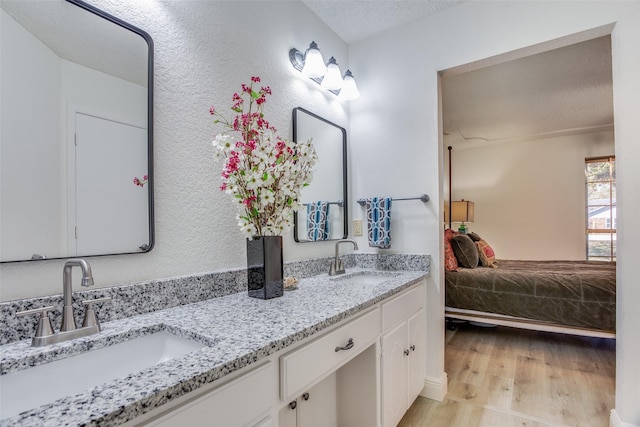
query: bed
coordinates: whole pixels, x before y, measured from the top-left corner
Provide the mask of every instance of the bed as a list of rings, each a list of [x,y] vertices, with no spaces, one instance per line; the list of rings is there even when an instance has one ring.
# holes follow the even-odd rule
[[[496,260],[497,268],[486,267],[466,268],[445,272],[446,295],[445,300],[445,315],[449,321],[457,319],[530,329],[609,338],[615,337],[616,321],[616,262],[584,261],[534,261]]]

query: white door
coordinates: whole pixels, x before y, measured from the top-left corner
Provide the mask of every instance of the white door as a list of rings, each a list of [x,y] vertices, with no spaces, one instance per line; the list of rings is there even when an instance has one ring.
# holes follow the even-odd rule
[[[401,419],[405,412],[408,406],[407,387],[407,356],[404,352],[408,349],[407,340],[407,322],[403,322],[383,336],[381,340],[382,352],[382,383],[383,397],[382,401],[383,415],[383,427],[395,427]]]
[[[426,372],[426,322],[423,309],[421,309],[408,320],[409,346],[410,352],[408,374],[408,405],[410,406],[423,389]]]
[[[337,420],[336,383],[336,374],[334,373],[324,380],[301,395],[298,399],[299,404],[298,411],[298,427],[335,427],[338,425]]]
[[[148,186],[140,187],[133,183],[134,176],[141,178],[147,174],[147,130],[107,119],[76,113],[75,179],[76,255],[133,252],[140,251],[139,246],[149,243]]]

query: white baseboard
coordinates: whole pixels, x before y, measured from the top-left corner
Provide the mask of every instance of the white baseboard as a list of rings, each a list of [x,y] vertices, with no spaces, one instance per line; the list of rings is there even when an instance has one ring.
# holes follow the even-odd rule
[[[624,423],[620,418],[615,409],[614,408],[611,412],[610,419],[610,427],[640,427],[629,423]]]
[[[425,380],[425,385],[420,395],[429,399],[438,401],[442,401],[447,393],[447,389],[448,379],[446,372],[443,372],[440,378],[428,377]]]

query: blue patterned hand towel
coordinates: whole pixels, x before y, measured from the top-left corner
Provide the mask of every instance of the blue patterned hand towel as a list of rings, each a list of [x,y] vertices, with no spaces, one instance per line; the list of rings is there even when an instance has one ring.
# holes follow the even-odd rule
[[[318,201],[314,202],[307,203],[307,236],[310,241],[319,241],[328,239],[329,235],[329,223],[328,219],[329,211],[329,203],[325,201]]]
[[[391,235],[390,231],[391,219],[391,211],[392,199],[389,197],[376,197],[366,200],[366,205],[368,224],[368,238],[370,247],[377,247],[386,249],[391,247]]]

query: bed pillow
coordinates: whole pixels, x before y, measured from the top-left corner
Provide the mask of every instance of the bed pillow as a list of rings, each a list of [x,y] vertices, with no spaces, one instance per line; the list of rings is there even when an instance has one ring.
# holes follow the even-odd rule
[[[455,235],[451,240],[451,244],[455,255],[459,265],[466,268],[477,268],[479,261],[479,256],[477,248],[475,244],[470,237],[464,234]]]
[[[451,244],[451,238],[457,234],[459,234],[451,229],[446,229],[444,233],[444,249],[445,271],[459,271],[459,266]]]
[[[485,241],[485,240],[481,239],[477,241],[475,243],[479,254],[480,262],[482,266],[497,268],[495,257],[495,253],[491,246]]]
[[[473,242],[477,242],[483,239],[480,236],[474,232],[469,232],[471,233],[467,233],[467,234],[471,239]]]

